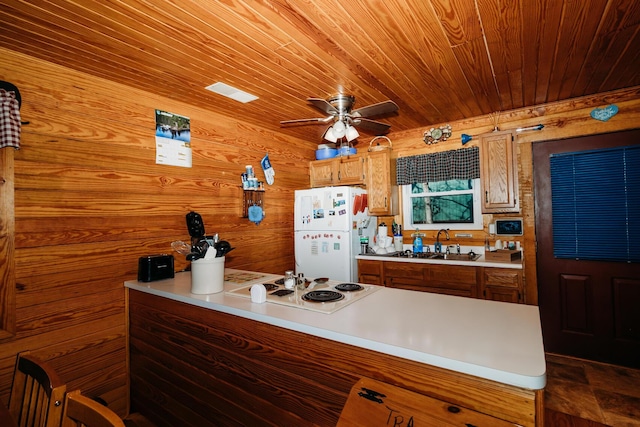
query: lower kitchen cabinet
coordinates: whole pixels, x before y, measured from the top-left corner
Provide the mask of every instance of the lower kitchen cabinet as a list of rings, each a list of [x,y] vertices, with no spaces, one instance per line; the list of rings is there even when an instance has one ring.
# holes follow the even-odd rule
[[[374,284],[395,288],[491,300],[515,303],[524,303],[523,279],[522,270],[505,268],[467,266],[425,263],[397,262],[370,260],[358,260],[358,282]]]
[[[358,282],[362,283],[378,285],[384,285],[383,270],[383,263],[378,261],[362,260],[358,260]]]
[[[507,302],[519,303],[523,303],[523,279],[521,270],[494,268],[482,268],[482,278],[481,283],[483,299]]]
[[[390,287],[452,295],[470,297],[476,297],[478,293],[477,290],[477,272],[475,267],[458,266],[452,266],[433,264],[401,263],[390,262],[383,263],[384,279],[385,286]]]

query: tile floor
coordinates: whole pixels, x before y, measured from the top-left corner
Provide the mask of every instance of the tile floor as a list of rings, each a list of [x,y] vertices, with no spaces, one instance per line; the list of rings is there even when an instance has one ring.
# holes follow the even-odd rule
[[[640,427],[640,370],[627,368],[551,354],[547,354],[547,386],[545,390],[545,407],[550,409],[614,427]]]

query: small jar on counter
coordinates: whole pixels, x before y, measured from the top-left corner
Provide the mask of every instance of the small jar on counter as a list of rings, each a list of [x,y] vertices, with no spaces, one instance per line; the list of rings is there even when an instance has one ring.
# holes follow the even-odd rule
[[[290,270],[289,270],[285,272],[284,283],[284,285],[286,289],[292,289],[295,287],[296,283],[296,277],[294,276],[294,272]]]

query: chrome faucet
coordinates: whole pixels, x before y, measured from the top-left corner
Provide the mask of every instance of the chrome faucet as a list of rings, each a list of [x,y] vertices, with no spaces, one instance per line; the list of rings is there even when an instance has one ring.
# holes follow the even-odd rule
[[[442,253],[441,244],[439,240],[441,231],[442,232],[444,232],[446,237],[446,240],[450,240],[450,236],[447,229],[440,229],[437,234],[436,239],[435,245],[435,250],[433,250],[437,253]]]

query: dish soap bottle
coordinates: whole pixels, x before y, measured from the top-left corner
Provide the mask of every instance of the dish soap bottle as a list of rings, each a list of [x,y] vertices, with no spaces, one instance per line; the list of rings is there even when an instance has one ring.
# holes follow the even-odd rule
[[[415,254],[424,252],[423,251],[423,243],[422,238],[423,234],[418,231],[420,230],[416,229],[416,232],[412,235],[414,236],[413,247],[413,253]]]

